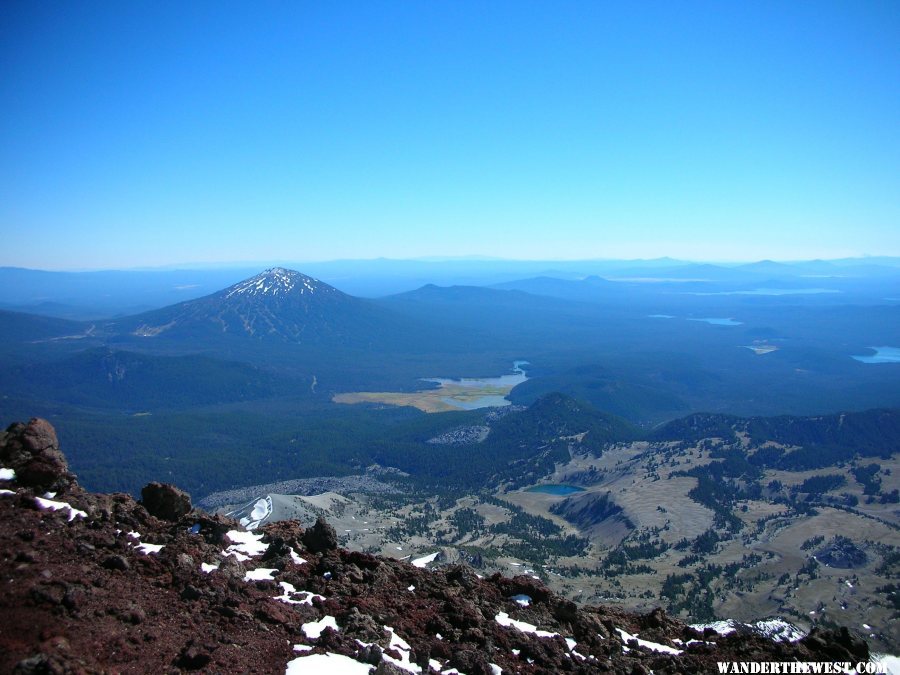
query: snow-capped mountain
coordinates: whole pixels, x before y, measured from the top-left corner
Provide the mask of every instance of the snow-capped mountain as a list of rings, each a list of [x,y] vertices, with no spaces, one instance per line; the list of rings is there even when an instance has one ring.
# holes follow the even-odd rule
[[[320,294],[341,293],[334,288],[318,280],[295,271],[279,267],[275,267],[267,270],[255,276],[235,284],[224,291],[226,299],[236,297],[287,296],[293,292],[312,295],[318,292]]]
[[[111,332],[144,338],[190,337],[205,338],[220,335],[226,337],[242,336],[262,340],[274,340],[304,343],[347,338],[356,328],[371,323],[373,310],[367,302],[350,296],[323,282],[296,271],[282,268],[272,268],[208,296],[123,319],[107,325]]]

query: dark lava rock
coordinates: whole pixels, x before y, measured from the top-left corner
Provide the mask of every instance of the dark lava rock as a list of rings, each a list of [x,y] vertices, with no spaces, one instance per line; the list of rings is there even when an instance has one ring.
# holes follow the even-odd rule
[[[5,433],[0,436],[0,464],[14,470],[16,474],[16,482],[21,486],[34,488],[38,491],[50,491],[62,493],[75,484],[76,476],[70,472],[65,457],[60,450],[55,430],[47,420],[33,417],[28,424],[16,423],[8,427]]]
[[[543,603],[547,602],[551,595],[550,590],[539,580],[527,575],[520,575],[510,579],[504,577],[500,577],[499,582],[504,589],[503,593],[508,597],[522,594],[527,595],[531,598],[533,603]]]
[[[109,556],[103,560],[102,565],[106,569],[122,571],[128,571],[131,567],[129,561],[121,555],[118,554]]]
[[[857,662],[869,660],[869,649],[867,643],[863,640],[850,634],[846,626],[838,629],[829,629],[815,628],[801,641],[804,645],[814,649],[819,652],[827,654],[830,660],[839,661],[850,661]]]
[[[203,592],[195,586],[189,583],[181,592],[180,597],[184,600],[192,601],[197,600],[203,597]]]
[[[175,665],[186,670],[198,670],[203,668],[209,664],[211,660],[211,656],[206,651],[189,642],[176,661]]]
[[[45,675],[69,672],[58,658],[42,653],[41,653],[18,662],[13,671],[13,675]]]
[[[192,510],[190,495],[172,485],[153,482],[145,486],[141,492],[141,502],[150,514],[162,520],[177,521]]]
[[[243,579],[246,572],[246,569],[243,564],[239,561],[237,557],[233,555],[229,555],[223,559],[219,566],[217,572],[227,578],[238,579]]]
[[[337,549],[338,543],[337,535],[334,527],[327,523],[320,515],[313,526],[302,535],[302,542],[306,549],[313,553],[320,553],[331,550]]]
[[[364,642],[375,642],[383,638],[386,633],[378,623],[370,616],[362,613],[354,606],[347,615],[342,620],[343,630],[349,635]]]
[[[284,558],[289,558],[291,553],[291,548],[283,538],[279,537],[274,537],[262,557],[262,562],[267,562]]]
[[[195,534],[199,535],[209,544],[225,547],[227,544],[225,536],[228,531],[240,529],[238,521],[220,514],[211,515],[197,511],[194,511],[187,521],[192,523],[190,530]]]
[[[382,649],[376,644],[365,646],[359,653],[358,659],[365,663],[372,665],[376,665],[382,662]]]
[[[453,653],[450,659],[450,665],[464,673],[474,675],[492,675],[492,671],[486,658],[483,653],[473,650],[460,650]]]
[[[458,564],[446,568],[446,577],[449,583],[457,584],[469,590],[474,589],[478,584],[479,579],[476,573],[467,564]]]

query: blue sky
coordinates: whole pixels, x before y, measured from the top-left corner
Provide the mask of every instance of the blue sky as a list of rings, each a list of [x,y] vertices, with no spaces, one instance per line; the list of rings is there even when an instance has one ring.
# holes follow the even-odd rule
[[[869,254],[900,255],[900,6],[895,2],[695,3],[361,2],[61,3],[9,2],[0,6],[0,219],[3,241],[0,264],[53,269],[123,267],[198,262],[477,255],[527,259],[563,259],[670,256],[708,260],[791,259]]]

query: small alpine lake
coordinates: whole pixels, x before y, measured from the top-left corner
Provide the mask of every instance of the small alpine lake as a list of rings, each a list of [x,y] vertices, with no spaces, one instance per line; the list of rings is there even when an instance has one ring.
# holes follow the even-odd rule
[[[875,351],[875,355],[855,355],[851,358],[863,363],[868,364],[900,363],[900,347],[881,346],[869,348]]]
[[[584,491],[584,488],[563,484],[543,484],[529,487],[524,491],[548,494],[558,496],[565,496]]]
[[[691,321],[705,322],[712,325],[723,326],[735,326],[742,325],[743,322],[735,320],[731,318],[717,318],[690,318]]]

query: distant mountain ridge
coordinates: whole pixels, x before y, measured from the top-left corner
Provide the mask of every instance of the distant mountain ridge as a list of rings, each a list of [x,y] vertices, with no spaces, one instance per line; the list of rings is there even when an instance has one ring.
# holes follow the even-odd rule
[[[758,262],[745,264],[721,263],[704,267],[696,262],[666,258],[648,260],[522,261],[496,260],[455,260],[426,262],[421,260],[346,260],[304,263],[301,267],[278,262],[285,267],[295,267],[354,296],[372,298],[414,290],[426,284],[487,286],[544,276],[575,280],[589,276],[651,278],[719,278],[723,283],[767,281],[773,275],[778,278],[828,277],[849,279],[855,277],[889,280],[899,274],[900,258],[882,257],[860,257],[834,260]],[[204,296],[254,274],[270,264],[241,262],[212,268],[199,264],[149,270],[115,270],[70,272],[0,267],[0,308],[75,319],[109,319]]]

